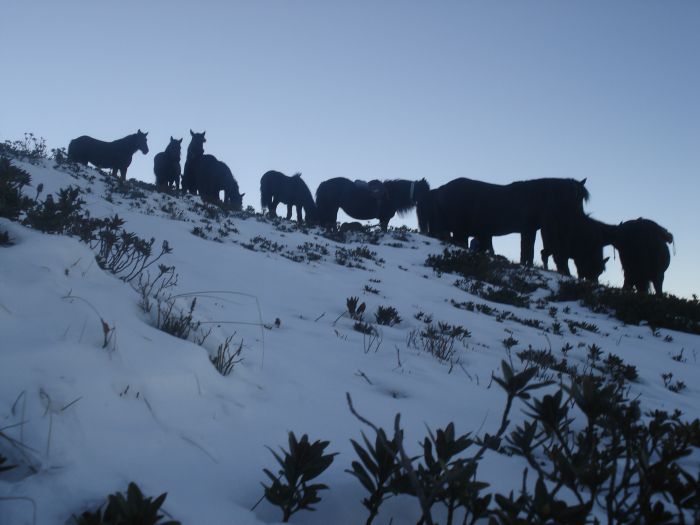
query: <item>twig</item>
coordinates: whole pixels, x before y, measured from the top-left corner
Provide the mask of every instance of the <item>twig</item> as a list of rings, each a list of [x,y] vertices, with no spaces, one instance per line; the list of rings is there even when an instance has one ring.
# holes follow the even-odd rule
[[[358,373],[354,374],[357,376],[361,377],[365,379],[369,385],[373,386],[373,384],[370,380],[365,373],[358,369]]]
[[[203,297],[209,294],[224,294],[241,296],[251,298],[255,300],[257,310],[259,319],[259,323],[243,322],[237,322],[231,321],[221,322],[218,324],[239,324],[260,326],[262,350],[261,363],[260,365],[262,369],[264,365],[265,346],[264,331],[264,324],[259,300],[257,295],[240,292],[224,290],[215,290],[213,291],[190,292],[170,296],[174,299],[180,297],[187,297],[196,296]],[[220,297],[213,295],[213,298],[224,300]]]
[[[320,320],[320,319],[326,315],[326,313],[324,312],[313,321],[316,322]]]

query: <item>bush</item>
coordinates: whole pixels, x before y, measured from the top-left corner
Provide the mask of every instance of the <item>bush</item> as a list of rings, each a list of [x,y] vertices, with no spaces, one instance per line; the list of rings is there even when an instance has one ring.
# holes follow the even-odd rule
[[[549,299],[556,301],[577,301],[597,312],[610,313],[623,322],[637,325],[644,322],[655,328],[664,328],[696,334],[700,334],[700,302],[696,296],[691,299],[683,299],[669,294],[659,295],[640,294],[630,291],[602,286],[584,281],[562,281],[558,292]]]
[[[94,511],[86,511],[79,517],[73,516],[74,522],[79,525],[180,525],[180,522],[172,520],[161,522],[164,516],[158,513],[168,494],[164,493],[155,499],[144,497],[143,493],[135,483],[131,482],[128,487],[126,497],[120,492],[109,495],[107,505],[103,515],[101,507]]]
[[[32,202],[27,197],[23,196],[22,191],[23,187],[29,185],[31,181],[30,175],[25,171],[13,165],[7,157],[0,157],[0,217],[4,217],[12,220],[17,220],[23,210],[29,207]]]
[[[315,510],[312,506],[320,501],[319,491],[329,489],[325,484],[308,483],[316,478],[330,466],[336,454],[323,454],[329,442],[320,440],[310,443],[307,434],[302,435],[301,440],[297,440],[293,432],[289,432],[289,451],[281,450],[283,457],[269,447],[268,448],[279,464],[280,468],[277,475],[267,469],[263,469],[271,482],[268,486],[264,484],[264,497],[272,504],[280,507],[283,513],[283,522],[288,522],[291,515],[300,510]]]
[[[399,324],[402,320],[397,311],[394,307],[390,306],[386,307],[382,306],[378,306],[375,317],[377,324],[389,326],[393,326]]]

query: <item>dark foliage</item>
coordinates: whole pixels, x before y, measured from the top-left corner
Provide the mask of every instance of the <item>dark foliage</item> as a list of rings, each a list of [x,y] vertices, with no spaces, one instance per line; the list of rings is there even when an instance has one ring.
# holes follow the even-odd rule
[[[25,171],[13,165],[8,157],[0,157],[0,217],[4,217],[13,220],[17,220],[23,210],[30,206],[31,200],[22,195],[22,188],[30,184],[31,180],[30,175]]]
[[[656,295],[636,294],[630,291],[601,286],[582,281],[561,281],[558,293],[550,298],[556,301],[570,301],[575,300],[597,312],[609,312],[618,319],[629,324],[638,324],[645,322],[654,328],[664,328],[692,333],[700,335],[700,302],[696,296],[691,299],[684,299],[671,295]]]
[[[389,326],[393,326],[398,324],[401,322],[401,318],[398,314],[398,312],[395,307],[389,306],[387,307],[379,305],[375,313],[375,317],[377,324]]]
[[[164,517],[159,511],[167,496],[167,493],[163,493],[155,499],[145,496],[136,484],[132,482],[128,486],[126,498],[121,492],[109,495],[107,505],[103,513],[101,507],[94,511],[86,511],[79,517],[73,516],[74,522],[78,525],[177,525],[181,523],[173,520],[163,521]]]
[[[268,448],[280,465],[276,475],[268,469],[263,469],[270,480],[270,485],[263,484],[265,498],[272,504],[280,507],[283,513],[283,522],[288,522],[291,515],[300,510],[315,510],[313,506],[320,501],[319,491],[329,488],[324,484],[310,483],[330,466],[336,454],[323,454],[329,442],[320,440],[310,443],[306,433],[298,441],[293,432],[289,432],[289,451],[281,450],[282,456],[269,447]]]

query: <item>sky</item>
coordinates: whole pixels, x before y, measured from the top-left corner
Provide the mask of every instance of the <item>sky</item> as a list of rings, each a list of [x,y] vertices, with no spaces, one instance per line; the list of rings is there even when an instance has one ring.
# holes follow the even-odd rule
[[[27,130],[45,138],[49,147],[66,146],[71,139],[84,134],[110,141],[140,130],[148,131],[150,155],[135,154],[128,176],[153,182],[153,156],[164,149],[171,135],[189,142],[189,130],[206,131],[206,150],[228,164],[245,193],[244,204],[259,208],[259,178],[266,171],[301,172],[312,191],[329,177],[427,179],[433,188],[461,176],[500,184],[541,177],[585,178],[592,197],[586,208],[596,218],[612,224],[642,216],[655,220],[675,234],[675,254],[666,275],[666,290],[684,296],[700,292],[700,240],[696,234],[700,168],[700,7],[699,1],[441,2],[393,1],[183,1],[116,2],[4,0],[0,22],[0,62],[4,66],[0,89],[0,140],[21,138]],[[496,251],[518,260],[519,239],[512,235],[494,240]],[[619,260],[611,260],[602,281],[621,284]],[[414,214],[391,223],[415,226]]]

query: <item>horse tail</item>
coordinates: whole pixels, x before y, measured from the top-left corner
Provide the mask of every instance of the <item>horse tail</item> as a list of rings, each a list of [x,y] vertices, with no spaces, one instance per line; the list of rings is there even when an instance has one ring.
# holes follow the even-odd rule
[[[261,196],[261,208],[263,211],[267,208],[269,209],[271,205],[272,197],[271,192],[268,190],[266,181],[263,176],[261,180],[260,188]]]

